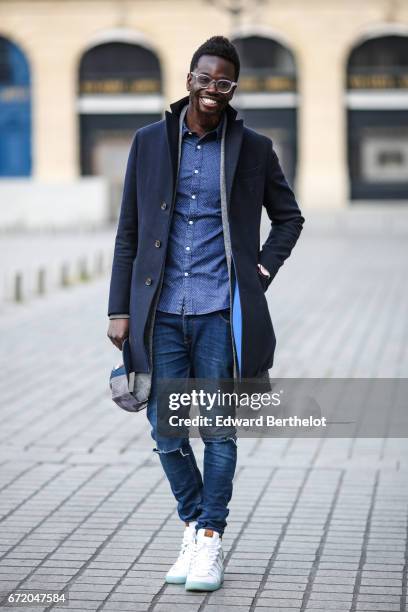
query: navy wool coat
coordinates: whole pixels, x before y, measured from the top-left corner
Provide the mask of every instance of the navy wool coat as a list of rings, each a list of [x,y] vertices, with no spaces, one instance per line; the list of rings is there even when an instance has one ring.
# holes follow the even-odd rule
[[[229,231],[231,307],[231,335],[235,352],[238,377],[243,378],[260,377],[272,367],[276,341],[265,295],[266,290],[294,246],[301,232],[304,220],[292,191],[285,179],[271,140],[244,126],[243,121],[235,119],[237,113],[229,104],[225,112],[227,117],[221,173],[224,182],[225,230]],[[149,374],[151,379],[152,347],[152,333],[156,308],[163,278],[169,234],[176,193],[179,149],[179,120],[181,111],[190,100],[186,97],[171,105],[171,112],[166,112],[164,119],[139,129],[136,133],[132,143],[126,172],[123,195],[115,243],[109,298],[108,314],[129,314],[129,342],[134,372]],[[271,221],[271,228],[266,242],[260,248],[260,224],[263,205]],[[257,270],[258,261],[270,272],[270,279],[264,281]]]

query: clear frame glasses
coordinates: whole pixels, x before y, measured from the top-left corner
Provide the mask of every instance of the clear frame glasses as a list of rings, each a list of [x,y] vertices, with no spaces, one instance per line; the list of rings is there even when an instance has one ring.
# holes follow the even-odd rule
[[[229,93],[233,87],[237,85],[237,82],[231,81],[227,79],[219,79],[217,80],[213,79],[208,75],[200,73],[191,72],[190,74],[195,78],[197,83],[200,88],[205,88],[209,87],[213,83],[215,83],[216,90],[220,93],[225,94]]]

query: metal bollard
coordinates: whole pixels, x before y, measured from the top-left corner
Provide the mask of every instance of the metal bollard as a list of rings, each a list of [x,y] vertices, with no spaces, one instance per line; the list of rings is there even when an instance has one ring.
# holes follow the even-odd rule
[[[100,251],[96,254],[95,265],[95,271],[96,275],[102,275],[104,270],[104,255],[102,251]]]
[[[69,267],[67,263],[63,263],[61,267],[60,274],[60,283],[62,287],[66,287],[69,286],[70,282],[69,277]]]
[[[38,270],[37,283],[37,291],[38,295],[44,295],[46,291],[46,272],[45,268],[41,268]]]
[[[79,260],[79,277],[80,281],[86,282],[86,281],[90,280],[90,275],[88,269],[87,259],[84,257]]]
[[[23,300],[23,276],[21,272],[17,272],[15,275],[14,280],[14,300],[17,302],[22,302]]]

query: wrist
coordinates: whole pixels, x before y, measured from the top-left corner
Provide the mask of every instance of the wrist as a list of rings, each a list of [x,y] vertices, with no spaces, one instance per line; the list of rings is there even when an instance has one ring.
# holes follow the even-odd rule
[[[268,278],[270,277],[270,273],[263,265],[258,263],[258,269],[260,273]]]

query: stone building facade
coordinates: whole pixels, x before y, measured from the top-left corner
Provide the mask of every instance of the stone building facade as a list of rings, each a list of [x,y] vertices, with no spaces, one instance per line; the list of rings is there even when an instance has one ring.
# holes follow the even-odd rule
[[[160,118],[170,102],[186,94],[185,85],[190,59],[196,47],[213,34],[225,34],[237,44],[242,62],[242,75],[233,102],[248,125],[271,136],[286,173],[304,207],[337,209],[368,201],[383,204],[408,201],[408,3],[401,0],[285,0],[251,0],[232,2],[218,0],[2,0],[0,4],[0,143],[0,190],[15,184],[19,187],[53,185],[49,198],[54,199],[58,185],[64,185],[81,199],[82,185],[92,208],[92,198],[101,197],[96,177],[102,177],[116,202],[132,133],[140,126]]]

